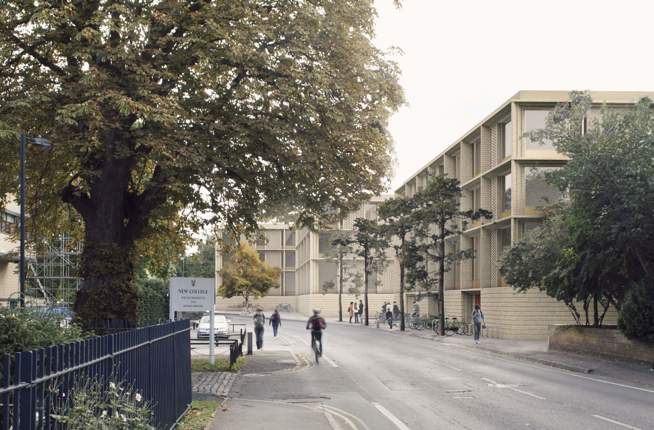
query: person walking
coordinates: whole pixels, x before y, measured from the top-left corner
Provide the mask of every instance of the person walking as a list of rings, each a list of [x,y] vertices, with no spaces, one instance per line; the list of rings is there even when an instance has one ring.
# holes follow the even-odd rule
[[[363,323],[363,319],[364,305],[362,300],[361,299],[359,304],[358,311],[358,319],[359,323]]]
[[[353,308],[354,320],[355,324],[358,324],[359,322],[359,318],[358,305],[356,301],[354,301],[353,304]]]
[[[400,309],[396,302],[394,300],[393,305],[393,319],[397,321],[399,321],[400,317]]]
[[[351,325],[354,314],[354,302],[350,302],[350,303],[347,310],[349,315],[349,322]]]
[[[269,325],[272,325],[274,337],[278,336],[277,335],[279,326],[281,326],[281,317],[277,309],[275,309],[269,320]]]
[[[479,344],[480,335],[482,327],[485,327],[485,322],[483,313],[480,308],[480,305],[476,304],[472,313],[472,319],[474,326],[474,340],[476,344]]]
[[[386,310],[385,317],[390,329],[394,328],[393,327],[393,313],[389,305],[388,307],[387,305]]]
[[[254,328],[256,339],[256,343],[257,349],[261,349],[263,346],[263,339],[265,323],[266,318],[261,307],[258,307],[253,317],[254,324]]]

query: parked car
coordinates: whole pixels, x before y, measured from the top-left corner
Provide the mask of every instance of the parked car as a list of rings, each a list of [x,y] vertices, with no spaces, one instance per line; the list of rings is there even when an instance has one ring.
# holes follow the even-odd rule
[[[214,318],[215,338],[228,338],[228,321],[224,315],[214,314]],[[197,339],[208,339],[210,335],[210,315],[206,315],[201,318],[198,326],[196,335]]]

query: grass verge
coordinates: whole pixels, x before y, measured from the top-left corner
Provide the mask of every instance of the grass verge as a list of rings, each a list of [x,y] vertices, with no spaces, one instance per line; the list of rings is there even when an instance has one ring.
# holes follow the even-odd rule
[[[191,408],[176,428],[179,430],[205,430],[212,421],[216,411],[221,406],[221,402],[217,400],[194,400],[191,404]]]
[[[245,361],[244,357],[239,357],[234,365],[230,369],[229,362],[229,357],[217,356],[213,367],[209,362],[209,358],[193,358],[191,365],[193,372],[239,372]]]

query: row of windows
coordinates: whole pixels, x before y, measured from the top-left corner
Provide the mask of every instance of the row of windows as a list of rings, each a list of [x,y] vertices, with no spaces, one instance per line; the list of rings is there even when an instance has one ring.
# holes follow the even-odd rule
[[[296,264],[296,255],[295,251],[266,251],[258,250],[259,260],[267,262],[270,266],[281,268],[282,266],[282,254],[284,257],[284,268],[288,269],[295,268]]]
[[[18,220],[18,216],[5,212],[0,214],[0,232],[7,234],[11,234],[15,233],[18,227],[19,222]]]
[[[295,236],[295,231],[291,230],[283,230],[266,230],[262,232],[262,236],[257,239],[256,246],[264,246],[268,248],[274,249],[278,249],[284,247],[291,247],[295,246],[296,239]]]

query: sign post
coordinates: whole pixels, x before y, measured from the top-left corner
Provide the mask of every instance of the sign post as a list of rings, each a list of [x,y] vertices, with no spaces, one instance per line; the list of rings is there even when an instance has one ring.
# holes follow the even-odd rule
[[[210,362],[213,366],[215,362],[215,323],[214,319],[215,307],[215,287],[213,278],[189,278],[175,277],[170,279],[170,320],[174,319],[175,311],[188,312],[209,312],[210,322],[209,344]]]

